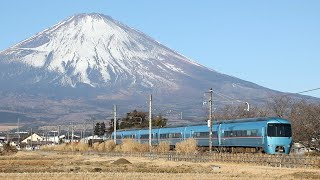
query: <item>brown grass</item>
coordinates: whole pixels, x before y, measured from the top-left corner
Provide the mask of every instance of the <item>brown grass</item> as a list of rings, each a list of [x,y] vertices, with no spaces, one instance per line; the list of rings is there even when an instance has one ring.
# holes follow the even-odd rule
[[[116,146],[115,142],[113,140],[109,140],[105,142],[105,150],[106,152],[110,152],[114,151],[114,150]]]
[[[138,142],[134,140],[130,139],[125,139],[121,145],[121,152],[148,152],[149,150],[149,145],[147,144],[141,144]]]
[[[89,145],[86,143],[78,143],[75,147],[76,151],[83,152],[90,150],[89,149]]]
[[[99,147],[100,143],[98,142],[94,142],[96,143],[92,144],[92,148],[94,151],[98,151],[99,149]]]
[[[170,151],[170,142],[164,141],[162,142],[160,142],[158,146],[155,147],[155,151],[159,153],[165,153]]]
[[[89,150],[89,148],[88,144],[84,143],[74,143],[70,144],[66,144],[54,145],[49,145],[41,146],[41,150],[46,151],[67,151],[65,152],[71,151],[75,151],[84,152]]]
[[[57,151],[72,152],[70,151],[76,152],[74,151],[83,152],[91,151],[104,152],[113,152],[111,151],[120,152],[129,152],[133,153],[138,152],[148,152],[149,148],[148,144],[141,144],[138,142],[134,140],[130,139],[125,139],[121,145],[117,145],[111,140],[106,141],[101,143],[97,142],[93,144],[91,148],[87,145],[89,144],[81,143],[64,144],[56,145],[49,145],[43,146],[42,145],[41,150],[46,151]],[[167,152],[168,148],[167,147],[167,143],[162,143],[157,151],[162,152]]]
[[[9,125],[1,124],[0,127],[0,131],[9,131],[13,129],[16,129],[18,127],[15,125]]]
[[[160,159],[155,160],[151,159],[135,157],[123,157],[133,164],[111,164],[121,157],[112,157],[97,155],[76,155],[60,154],[52,152],[37,151],[39,152],[19,152],[13,156],[4,156],[0,158],[0,179],[53,179],[65,180],[86,179],[144,179],[148,180],[163,179],[220,179],[224,180],[229,179],[239,180],[246,179],[257,179],[261,180],[270,179],[279,179],[283,180],[290,179],[320,179],[320,169],[299,169],[271,167],[264,167],[244,164],[211,162],[203,163],[179,162],[173,162]],[[213,166],[219,166],[221,169],[214,169]]]
[[[187,139],[187,140],[177,143],[175,148],[177,153],[184,154],[193,154],[197,152],[197,144],[196,140],[195,140],[191,138]]]

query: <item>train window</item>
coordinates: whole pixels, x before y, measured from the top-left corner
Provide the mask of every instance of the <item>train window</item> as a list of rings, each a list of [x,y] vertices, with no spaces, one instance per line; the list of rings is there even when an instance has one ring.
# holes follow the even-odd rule
[[[193,135],[194,138],[199,137],[199,132],[194,132]]]
[[[135,137],[135,135],[124,135],[123,138],[126,139],[134,139]]]
[[[170,133],[169,136],[169,138],[181,138],[182,136],[182,134],[180,133]]]
[[[149,134],[144,134],[140,136],[140,139],[149,139]]]
[[[257,132],[259,131],[255,130],[252,130],[252,136],[257,136]]]
[[[257,134],[258,130],[239,130],[235,131],[225,131],[224,133],[224,137],[244,137],[257,136]],[[217,132],[213,132],[213,136],[216,137],[218,137],[216,133]]]
[[[169,138],[173,138],[173,134],[171,133],[169,133]]]
[[[247,130],[247,136],[251,136],[251,130]]]
[[[168,138],[168,134],[160,134],[160,139],[164,139]]]
[[[180,133],[175,133],[175,138],[182,138],[182,134]]]
[[[208,138],[209,136],[209,132],[195,132],[193,136],[193,137],[200,138]]]
[[[213,131],[213,137],[216,138],[218,137],[218,135],[217,131]]]
[[[209,132],[200,132],[200,137],[204,138],[208,138],[209,136]]]
[[[290,137],[292,136],[291,125],[289,124],[282,124],[274,123],[270,123],[269,125],[268,123],[267,132],[267,136],[272,137]]]
[[[230,131],[230,137],[233,137],[234,136],[234,132],[232,131]]]

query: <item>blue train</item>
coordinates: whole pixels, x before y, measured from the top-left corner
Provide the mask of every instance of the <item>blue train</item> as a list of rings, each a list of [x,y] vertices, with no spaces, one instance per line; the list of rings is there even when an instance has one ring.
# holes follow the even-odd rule
[[[254,118],[231,120],[219,121],[213,122],[213,147],[219,151],[230,152],[263,152],[269,154],[289,154],[292,143],[292,133],[290,121],[280,118],[267,117],[269,118]],[[175,127],[168,127],[152,129],[152,144],[156,145],[163,141],[169,142],[172,147],[177,143],[189,138],[192,138],[196,140],[200,148],[208,148],[209,144],[209,129],[207,125],[189,125],[191,126]],[[123,130],[117,131],[117,144],[121,143],[123,139],[134,139],[142,143],[149,143],[149,129],[135,129],[133,130]],[[111,137],[114,138],[114,132]]]

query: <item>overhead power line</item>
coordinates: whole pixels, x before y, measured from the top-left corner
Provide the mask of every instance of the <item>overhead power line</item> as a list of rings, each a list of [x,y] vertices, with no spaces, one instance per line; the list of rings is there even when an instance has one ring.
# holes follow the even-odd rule
[[[313,91],[320,90],[320,88],[314,88],[316,89],[305,90],[305,91],[298,92],[295,94],[300,94]]]

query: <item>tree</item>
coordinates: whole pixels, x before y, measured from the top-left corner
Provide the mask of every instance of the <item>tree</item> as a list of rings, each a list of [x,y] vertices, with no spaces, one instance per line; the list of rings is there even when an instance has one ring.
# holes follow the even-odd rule
[[[167,119],[162,117],[162,115],[160,114],[155,118],[153,118],[152,122],[153,126],[160,127],[162,127],[166,126],[167,122]]]
[[[101,122],[97,122],[94,128],[94,135],[101,136],[103,136],[106,130],[106,127],[104,122],[100,123]]]
[[[272,98],[272,102],[268,103],[268,105],[269,109],[273,112],[275,116],[283,118],[288,117],[288,116],[290,113],[291,108],[292,104],[292,99],[288,96],[276,96]]]
[[[126,117],[122,118],[120,125],[120,129],[133,128],[143,128],[148,126],[148,113],[135,110],[134,111],[127,113]]]
[[[226,106],[213,115],[216,116],[213,118],[218,119],[225,120],[238,119],[247,118],[262,117],[266,117],[269,113],[266,108],[260,107],[251,107],[249,112],[246,109],[246,105],[240,105],[236,106],[232,105],[226,105]]]
[[[313,147],[319,150],[320,150],[320,105],[318,104],[307,103],[303,101],[301,101],[293,104],[289,118],[292,122],[293,136],[295,142],[299,142],[303,144],[307,147]]]
[[[104,122],[103,122],[101,123],[100,124],[100,132],[99,130],[100,136],[103,136],[104,135],[106,131],[106,127]]]
[[[126,117],[122,118],[120,123],[117,122],[117,129],[121,129],[138,128],[144,128],[149,127],[149,121],[148,114],[147,112],[137,111],[138,110],[133,110],[133,111],[126,114]],[[152,126],[155,127],[162,127],[166,126],[167,122],[167,119],[165,118],[160,114],[159,115],[155,117],[153,115],[152,120]],[[113,132],[113,119],[111,119],[109,125],[108,132],[111,133]]]
[[[97,122],[94,128],[94,135],[95,135],[99,136],[100,132],[100,124],[101,123]]]
[[[114,118],[112,118],[111,120],[110,118],[109,125],[109,126],[106,130],[107,133],[110,134],[114,131]],[[120,125],[120,123],[119,125],[120,119],[117,119],[116,125],[116,129],[119,129]]]

